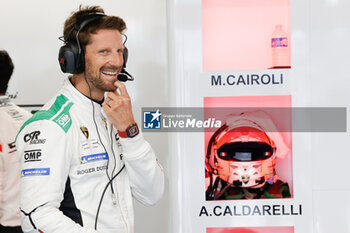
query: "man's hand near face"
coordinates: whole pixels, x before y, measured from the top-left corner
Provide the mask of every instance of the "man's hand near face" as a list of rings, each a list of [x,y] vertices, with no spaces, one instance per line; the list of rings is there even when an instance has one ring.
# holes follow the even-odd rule
[[[125,85],[119,81],[114,82],[114,84],[117,87],[115,91],[112,92],[108,92],[103,108],[108,118],[113,124],[116,129],[120,131],[125,131],[131,124],[135,123],[134,117],[132,111],[132,107],[130,98],[126,89]],[[118,93],[118,88],[119,90],[120,93]]]

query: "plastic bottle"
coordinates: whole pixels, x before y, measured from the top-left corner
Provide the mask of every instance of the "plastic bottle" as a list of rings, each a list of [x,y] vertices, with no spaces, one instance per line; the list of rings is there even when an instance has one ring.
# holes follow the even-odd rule
[[[271,40],[272,58],[272,64],[273,68],[290,68],[290,51],[289,46],[288,35],[282,28],[282,26],[283,25],[279,24],[275,26],[275,30],[272,34]]]

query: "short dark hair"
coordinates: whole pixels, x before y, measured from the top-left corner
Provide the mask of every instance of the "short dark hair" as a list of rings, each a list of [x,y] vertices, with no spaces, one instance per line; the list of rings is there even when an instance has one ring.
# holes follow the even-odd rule
[[[105,29],[111,29],[118,30],[121,34],[126,29],[126,25],[123,19],[117,16],[109,16],[105,15],[101,19],[92,21],[89,25],[84,28],[79,34],[79,41],[84,49],[90,42],[90,35],[97,33],[98,30]],[[96,14],[104,14],[104,10],[99,6],[90,6],[83,7],[81,4],[78,11],[72,12],[70,16],[67,19],[64,24],[63,36],[66,41],[71,41],[76,40],[76,35],[77,31],[72,29],[76,24],[81,22],[87,15]]]
[[[4,50],[0,50],[0,92],[1,94],[5,94],[8,86],[8,83],[10,79],[14,69],[14,66],[11,58],[8,53]]]

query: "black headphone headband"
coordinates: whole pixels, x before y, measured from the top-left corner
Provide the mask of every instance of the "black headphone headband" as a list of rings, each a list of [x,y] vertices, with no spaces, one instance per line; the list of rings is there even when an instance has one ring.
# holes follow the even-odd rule
[[[85,56],[84,51],[81,46],[79,39],[79,35],[82,30],[90,23],[103,17],[107,15],[104,14],[94,13],[82,17],[72,28],[65,39],[60,38],[65,44],[60,48],[58,58],[59,62],[62,72],[66,73],[77,74],[84,72],[85,68]],[[118,75],[118,79],[121,81],[133,80],[133,78],[125,69],[128,56],[128,50],[124,45],[123,60],[124,61],[121,73]],[[75,29],[77,32],[75,36],[75,40],[70,39],[70,35]]]
[[[77,31],[75,38],[75,40],[78,45],[79,49],[79,53],[81,54],[81,47],[79,39],[79,35],[80,33],[85,27],[87,25],[91,22],[101,18],[107,15],[101,14],[90,14],[88,15],[83,17],[81,21],[80,19],[80,23],[75,24],[72,29],[71,31],[72,33],[73,29],[76,29]],[[69,34],[67,37],[68,40],[69,36]]]

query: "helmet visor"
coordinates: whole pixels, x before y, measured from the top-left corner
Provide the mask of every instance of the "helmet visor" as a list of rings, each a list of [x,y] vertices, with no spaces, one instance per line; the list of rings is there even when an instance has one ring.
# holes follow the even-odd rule
[[[217,151],[218,156],[222,159],[227,160],[239,161],[243,162],[264,160],[272,156],[273,152],[273,148],[268,144],[267,143],[251,142],[233,142],[235,143],[230,143],[222,145]]]

